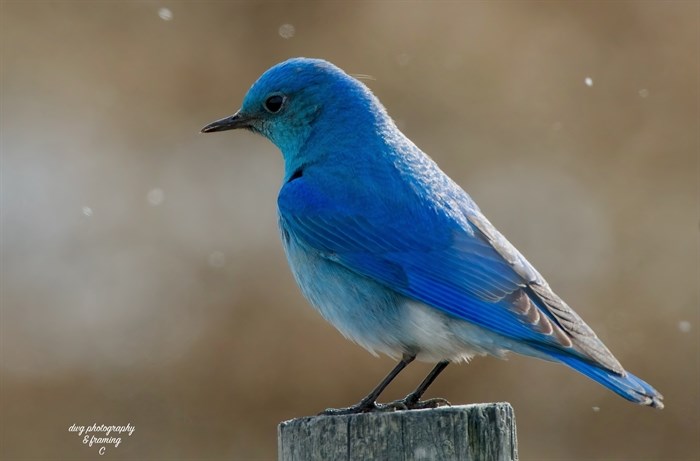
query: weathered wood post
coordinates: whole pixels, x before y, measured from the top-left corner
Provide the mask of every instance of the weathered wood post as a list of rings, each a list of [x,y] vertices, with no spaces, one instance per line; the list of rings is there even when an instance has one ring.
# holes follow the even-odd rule
[[[454,460],[477,461],[518,461],[516,427],[513,409],[509,403],[486,403],[421,410],[370,413],[353,415],[304,417],[283,422],[278,425],[278,457],[279,461],[374,460]]]

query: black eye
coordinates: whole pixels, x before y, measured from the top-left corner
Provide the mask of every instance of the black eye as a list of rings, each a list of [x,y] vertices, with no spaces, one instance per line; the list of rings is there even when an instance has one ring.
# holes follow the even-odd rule
[[[285,97],[281,95],[272,95],[265,100],[264,105],[265,110],[271,113],[276,113],[280,111],[285,100]]]

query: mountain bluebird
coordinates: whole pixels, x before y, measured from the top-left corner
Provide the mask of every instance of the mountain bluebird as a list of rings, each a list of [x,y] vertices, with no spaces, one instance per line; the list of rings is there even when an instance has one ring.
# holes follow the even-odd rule
[[[264,135],[282,151],[285,169],[283,182],[278,198],[279,229],[288,261],[300,290],[321,315],[347,337],[373,353],[383,353],[401,361],[373,391],[354,406],[325,413],[342,414],[377,410],[426,408],[446,403],[443,399],[420,400],[426,389],[449,363],[467,361],[478,354],[502,357],[509,351],[567,365],[634,403],[663,409],[662,395],[641,379],[626,371],[589,326],[563,301],[518,250],[487,220],[470,196],[399,130],[379,101],[364,84],[322,59],[294,58],[268,69],[250,88],[239,112],[203,127],[202,133],[242,128]],[[437,364],[415,391],[400,400],[384,406],[375,402],[385,387],[414,359]]]

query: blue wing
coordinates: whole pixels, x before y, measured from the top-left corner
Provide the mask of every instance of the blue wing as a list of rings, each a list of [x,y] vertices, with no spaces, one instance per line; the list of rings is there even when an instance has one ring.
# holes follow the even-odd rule
[[[438,198],[417,194],[407,199],[400,196],[411,193],[407,188],[395,197],[372,198],[372,193],[348,197],[349,191],[339,192],[325,183],[321,186],[305,178],[285,184],[280,194],[278,204],[282,226],[298,242],[357,273],[377,281],[407,297],[419,300],[446,313],[529,345],[555,360],[560,361],[596,380],[628,399],[647,404],[660,403],[657,397],[649,398],[648,385],[624,370],[617,360],[578,315],[553,292],[542,277],[481,213],[464,191],[456,185]],[[339,198],[336,193],[346,194]]]
[[[300,242],[353,271],[378,281],[407,297],[414,298],[454,316],[509,337],[546,347],[563,348],[596,361],[615,371],[621,371],[622,367],[575,312],[554,294],[539,274],[501,234],[491,225],[475,206],[445,209],[437,201],[426,207],[417,197],[417,207],[405,202],[380,205],[338,206],[349,201],[335,200],[311,181],[298,180],[285,185],[277,202],[284,227]],[[473,203],[462,190],[464,204]]]

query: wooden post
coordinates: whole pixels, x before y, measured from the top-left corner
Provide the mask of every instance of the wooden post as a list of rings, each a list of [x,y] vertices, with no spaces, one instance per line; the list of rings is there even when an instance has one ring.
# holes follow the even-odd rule
[[[515,419],[513,409],[509,403],[486,403],[421,410],[370,413],[353,415],[304,417],[283,422],[278,425],[278,461],[375,460],[453,460],[476,461],[518,461]]]

